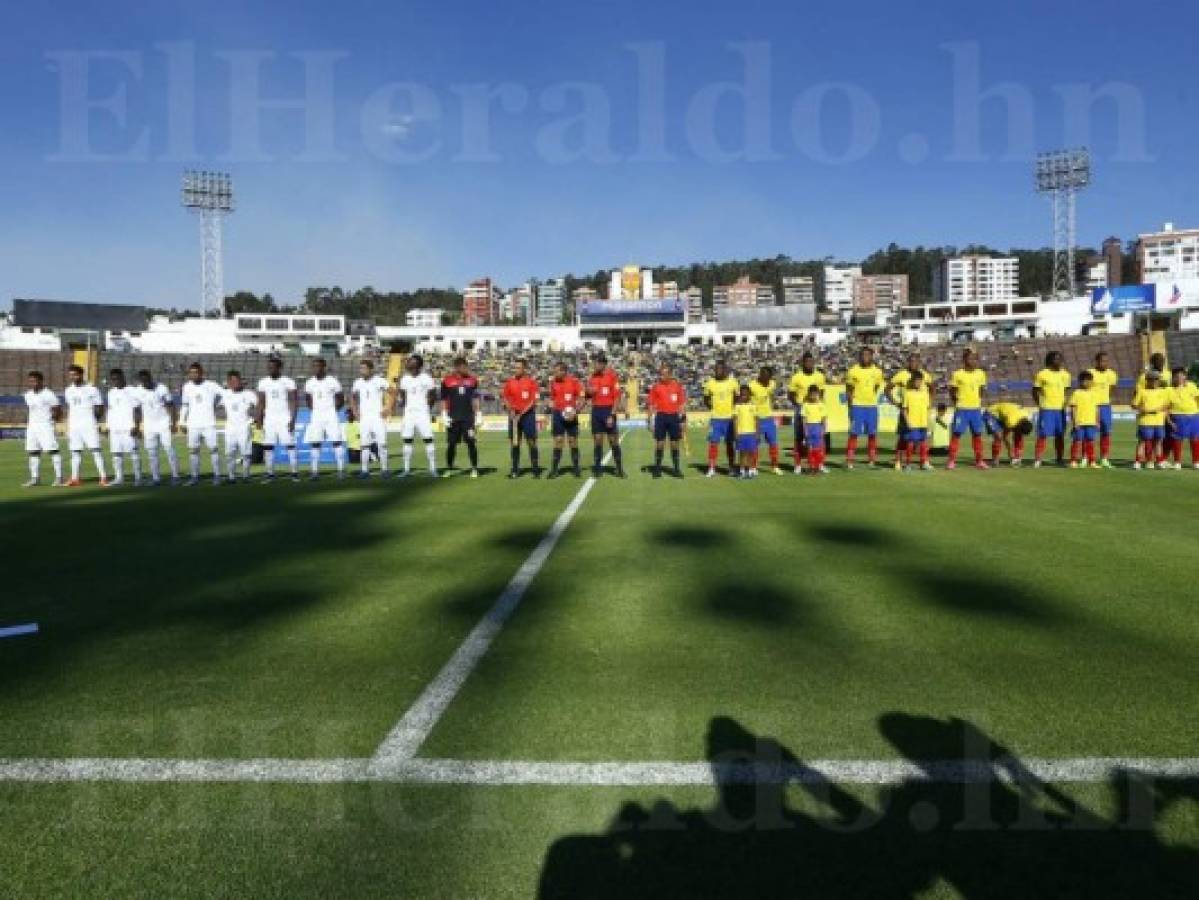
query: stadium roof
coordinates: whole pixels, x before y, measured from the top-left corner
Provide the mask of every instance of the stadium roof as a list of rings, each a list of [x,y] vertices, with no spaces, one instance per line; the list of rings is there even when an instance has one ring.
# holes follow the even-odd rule
[[[98,304],[51,300],[13,299],[13,324],[17,326],[51,327],[66,330],[95,331],[144,331],[148,325],[146,307],[115,304]]]
[[[806,303],[781,306],[725,307],[718,312],[718,332],[734,331],[775,330],[810,328],[815,324],[816,312],[815,305]]]

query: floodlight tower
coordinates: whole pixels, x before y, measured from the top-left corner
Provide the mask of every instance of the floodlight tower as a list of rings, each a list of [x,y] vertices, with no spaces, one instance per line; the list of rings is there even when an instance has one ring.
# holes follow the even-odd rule
[[[210,309],[220,310],[223,299],[222,219],[235,211],[231,177],[228,173],[188,170],[183,174],[182,189],[182,206],[199,214],[201,249],[201,313],[206,316]]]
[[[1074,296],[1076,287],[1075,253],[1077,245],[1076,199],[1078,192],[1090,185],[1092,173],[1090,155],[1086,147],[1040,154],[1036,162],[1036,191],[1050,196],[1053,210],[1054,271],[1053,290],[1056,296]]]

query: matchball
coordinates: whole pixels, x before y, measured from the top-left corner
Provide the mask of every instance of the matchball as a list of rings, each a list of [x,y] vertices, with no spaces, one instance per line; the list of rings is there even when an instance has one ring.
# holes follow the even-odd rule
[[[568,406],[563,409],[562,416],[566,421],[574,421],[577,417],[577,412],[576,408],[572,406]]]

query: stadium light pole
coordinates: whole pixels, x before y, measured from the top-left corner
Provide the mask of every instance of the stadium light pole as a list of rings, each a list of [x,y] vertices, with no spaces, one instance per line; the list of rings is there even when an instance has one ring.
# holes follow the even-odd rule
[[[223,299],[223,272],[222,219],[235,210],[231,176],[227,173],[189,170],[183,174],[181,198],[182,206],[198,214],[200,223],[201,251],[201,314],[206,317],[210,309],[220,310]]]
[[[1070,149],[1039,154],[1035,165],[1036,192],[1050,196],[1052,205],[1054,261],[1053,292],[1055,296],[1074,296],[1076,289],[1075,257],[1077,242],[1076,200],[1078,192],[1090,185],[1092,176],[1091,157],[1087,148]]]

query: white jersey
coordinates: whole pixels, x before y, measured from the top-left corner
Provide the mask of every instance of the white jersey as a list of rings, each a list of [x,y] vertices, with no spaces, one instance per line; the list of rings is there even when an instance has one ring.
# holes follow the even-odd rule
[[[296,384],[291,378],[284,376],[277,378],[267,377],[260,379],[257,390],[264,404],[264,418],[275,420],[290,420],[291,412],[288,400],[290,393],[296,390]]]
[[[251,426],[251,414],[257,403],[257,396],[254,391],[242,388],[242,390],[222,389],[220,395],[220,401],[226,413],[226,432],[239,434],[249,431]]]
[[[148,430],[169,428],[171,419],[169,408],[174,403],[170,391],[165,384],[159,383],[150,388],[141,387],[135,388],[142,412],[144,426]]]
[[[28,424],[30,428],[41,427],[48,427],[53,425],[53,409],[61,405],[56,394],[48,388],[43,388],[38,391],[29,390],[25,392],[24,399],[28,409]]]
[[[309,395],[313,418],[338,419],[336,400],[337,395],[342,393],[342,386],[336,378],[328,375],[322,379],[314,377],[308,378],[304,386],[305,392]]]
[[[141,404],[139,389],[131,386],[120,388],[110,388],[107,395],[108,407],[107,419],[110,430],[131,431],[135,424],[135,411]]]
[[[359,416],[362,420],[377,420],[382,418],[389,385],[387,379],[377,374],[368,379],[360,378],[356,379],[352,387],[352,393],[358,398]]]
[[[185,425],[189,430],[214,428],[216,423],[215,407],[220,395],[220,389],[216,383],[208,379],[197,384],[191,381],[185,382],[182,391],[182,405]]]
[[[64,395],[69,411],[69,424],[73,427],[89,427],[96,425],[95,407],[103,405],[103,399],[99,391],[95,386],[88,384],[76,386],[69,386],[64,390]]]
[[[428,400],[430,392],[435,390],[436,386],[434,380],[428,373],[423,372],[415,376],[407,374],[401,377],[399,384],[400,389],[405,392],[405,404],[404,413],[405,417],[429,417],[431,413]]]

